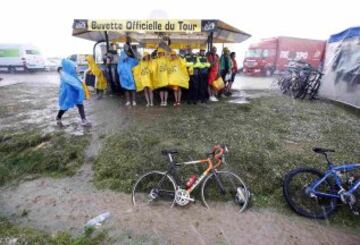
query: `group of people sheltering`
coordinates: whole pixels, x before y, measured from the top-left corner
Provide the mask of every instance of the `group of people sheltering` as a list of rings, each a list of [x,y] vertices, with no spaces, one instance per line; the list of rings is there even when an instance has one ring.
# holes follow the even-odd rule
[[[160,106],[167,106],[169,93],[172,92],[174,96],[174,106],[180,106],[184,95],[188,103],[193,104],[200,102],[204,103],[208,100],[213,101],[218,101],[217,97],[223,94],[227,96],[231,95],[231,87],[237,71],[237,66],[235,58],[235,52],[230,53],[229,48],[224,48],[221,57],[217,55],[216,47],[212,47],[208,54],[202,47],[196,55],[189,45],[183,54],[179,54],[174,50],[169,50],[162,48],[158,48],[151,53],[145,52],[142,57],[137,53],[133,51],[129,45],[125,45],[124,49],[117,58],[117,68],[116,70],[121,88],[125,90],[126,100],[125,106],[136,106],[136,93],[143,91],[146,101],[146,107],[154,106],[154,92],[158,91],[160,99]],[[98,78],[100,74],[92,68],[92,60],[89,64],[89,71],[97,77],[97,82],[104,80]],[[98,90],[101,98],[101,86],[95,85]],[[223,81],[218,81],[220,76]]]
[[[154,91],[158,91],[160,96],[160,106],[167,106],[169,92],[173,91],[174,99],[174,106],[181,106],[183,94],[185,94],[186,99],[189,104],[195,104],[199,102],[216,101],[223,95],[227,96],[231,96],[231,88],[237,72],[237,64],[235,58],[235,52],[230,53],[229,48],[224,48],[221,57],[218,56],[216,47],[212,47],[210,51],[206,54],[205,49],[200,48],[198,53],[194,54],[192,49],[189,45],[183,55],[178,54],[173,50],[168,51],[162,48],[158,48],[151,53],[145,52],[141,58],[133,52],[128,44],[120,53],[116,71],[118,75],[121,88],[125,90],[126,100],[126,106],[136,106],[136,92],[144,92],[147,107],[154,107]],[[89,94],[87,87],[77,76],[76,68],[76,64],[67,58],[62,61],[61,81],[59,97],[59,103],[60,109],[57,116],[57,124],[62,127],[61,119],[64,113],[70,108],[77,106],[81,117],[83,126],[88,126],[92,125],[86,119],[84,110],[83,101]],[[104,92],[108,87],[108,82],[103,72],[95,62],[93,56],[87,56],[88,68],[87,73],[92,74],[95,78],[95,88],[100,99]]]

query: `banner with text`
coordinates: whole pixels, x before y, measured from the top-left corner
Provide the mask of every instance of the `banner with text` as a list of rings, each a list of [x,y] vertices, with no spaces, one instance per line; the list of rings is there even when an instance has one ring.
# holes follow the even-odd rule
[[[201,20],[87,20],[87,30],[92,31],[101,31],[124,32],[201,32],[202,27]]]

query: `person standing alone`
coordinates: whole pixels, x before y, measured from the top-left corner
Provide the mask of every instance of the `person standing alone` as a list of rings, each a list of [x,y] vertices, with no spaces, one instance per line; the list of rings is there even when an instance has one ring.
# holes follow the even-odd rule
[[[60,76],[59,106],[60,108],[57,115],[56,120],[58,127],[64,127],[62,121],[62,117],[67,110],[75,106],[77,106],[81,119],[81,125],[87,127],[91,126],[91,123],[86,120],[83,102],[85,98],[85,94],[83,86],[81,80],[77,76],[77,69],[76,64],[72,61],[68,59],[63,59],[61,63]]]

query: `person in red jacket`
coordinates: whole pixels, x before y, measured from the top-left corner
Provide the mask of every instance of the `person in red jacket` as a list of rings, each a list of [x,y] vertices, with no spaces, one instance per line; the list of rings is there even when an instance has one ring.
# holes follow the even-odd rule
[[[212,83],[219,77],[219,57],[216,52],[217,52],[217,50],[215,46],[212,46],[210,52],[207,57],[210,64],[210,66],[208,76],[209,94],[210,97],[209,98],[210,101],[217,101],[219,100],[215,97],[216,93],[211,87]]]
[[[230,54],[231,62],[232,62],[231,77],[227,84],[225,89],[225,93],[223,93],[227,96],[231,96],[231,93],[232,85],[235,79],[236,73],[237,75],[238,68],[236,60],[236,54],[235,52],[231,52]]]

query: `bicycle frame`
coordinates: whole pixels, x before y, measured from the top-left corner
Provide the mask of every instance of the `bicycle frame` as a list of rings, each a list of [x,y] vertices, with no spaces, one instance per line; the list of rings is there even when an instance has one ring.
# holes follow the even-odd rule
[[[221,182],[218,178],[216,174],[216,169],[221,166],[222,163],[226,163],[225,158],[225,150],[221,148],[221,152],[218,154],[214,155],[214,158],[218,161],[215,165],[209,156],[207,159],[191,161],[183,162],[179,162],[177,163],[173,161],[173,158],[171,154],[167,154],[170,161],[170,166],[168,170],[165,175],[165,176],[169,175],[174,177],[177,185],[179,184],[176,173],[175,168],[181,166],[186,166],[198,164],[208,164],[208,167],[195,182],[190,188],[186,190],[189,194],[210,174],[210,172],[214,173],[216,180],[219,185],[220,190],[223,192],[224,190]],[[227,147],[226,150],[227,152]]]
[[[357,163],[353,164],[342,165],[340,166],[334,167],[334,165],[330,163],[328,169],[325,173],[325,174],[320,180],[316,181],[310,185],[310,193],[320,197],[335,198],[336,198],[340,199],[341,197],[339,193],[335,194],[327,193],[316,191],[316,188],[328,178],[331,176],[333,176],[335,180],[336,184],[340,189],[340,191],[344,191],[341,178],[338,173],[339,172],[349,172],[356,169],[360,169],[360,164]],[[351,194],[357,190],[360,186],[360,179],[359,179],[345,192]]]

